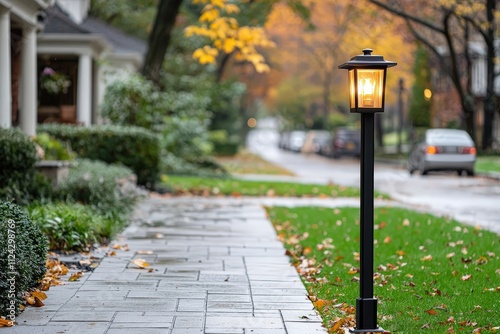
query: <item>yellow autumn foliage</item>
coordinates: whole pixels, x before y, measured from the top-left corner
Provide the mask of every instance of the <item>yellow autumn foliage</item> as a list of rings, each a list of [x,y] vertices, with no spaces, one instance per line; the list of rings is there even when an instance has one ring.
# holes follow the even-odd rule
[[[184,32],[186,37],[197,36],[207,37],[211,42],[207,45],[194,51],[193,58],[197,59],[201,64],[208,64],[215,63],[219,54],[222,53],[229,54],[234,53],[238,60],[250,62],[258,73],[268,72],[270,69],[266,63],[264,57],[257,51],[257,47],[273,47],[274,43],[268,39],[264,29],[260,27],[242,26],[240,27],[236,19],[229,16],[240,12],[240,8],[235,3],[230,3],[226,0],[192,0],[192,4],[203,4],[205,6],[199,18],[199,25],[192,25],[187,27]]]

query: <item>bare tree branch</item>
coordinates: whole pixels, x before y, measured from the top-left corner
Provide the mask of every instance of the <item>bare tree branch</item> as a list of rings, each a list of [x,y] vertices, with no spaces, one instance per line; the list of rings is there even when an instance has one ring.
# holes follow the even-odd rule
[[[435,25],[418,17],[411,15],[408,13],[404,11],[396,9],[378,0],[367,0],[370,2],[392,13],[409,20],[424,26],[439,33],[444,34],[444,30],[438,26]]]

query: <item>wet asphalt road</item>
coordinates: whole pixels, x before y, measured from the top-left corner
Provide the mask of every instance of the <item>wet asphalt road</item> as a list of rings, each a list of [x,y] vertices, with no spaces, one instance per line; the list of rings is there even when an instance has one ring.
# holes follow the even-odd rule
[[[416,174],[410,175],[404,167],[405,161],[397,163],[375,163],[375,189],[387,193],[397,201],[421,210],[452,217],[464,223],[490,230],[500,233],[500,181],[480,176],[473,177],[459,176],[454,173],[430,173],[426,176]],[[251,151],[260,155],[267,160],[284,167],[297,175],[291,179],[301,182],[330,183],[359,187],[360,182],[359,169],[360,159],[350,158],[335,160],[315,155],[306,155],[282,150],[277,147],[278,135],[277,131],[271,128],[262,128],[251,131],[248,137],[247,146]]]

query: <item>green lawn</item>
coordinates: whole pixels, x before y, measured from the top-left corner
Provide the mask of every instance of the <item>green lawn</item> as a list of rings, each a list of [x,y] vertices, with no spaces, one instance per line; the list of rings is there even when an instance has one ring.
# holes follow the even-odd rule
[[[481,156],[477,158],[475,166],[475,171],[479,173],[496,172],[500,172],[500,157],[498,156]]]
[[[460,224],[448,219],[396,208],[377,208],[375,212],[375,295],[379,302],[378,312],[379,326],[393,333],[415,333],[425,329],[429,333],[470,333],[479,328],[478,333],[492,333],[500,330],[500,237],[496,234]],[[315,306],[319,310],[330,333],[340,333],[343,326],[352,325],[355,318],[354,302],[359,295],[359,208],[328,209],[324,208],[267,208],[270,217],[303,279]]]
[[[165,176],[162,180],[163,185],[168,189],[177,194],[188,193],[207,196],[214,195],[247,196],[269,196],[292,197],[359,197],[360,192],[358,188],[335,185],[321,185],[286,182],[258,181],[251,181],[233,178],[226,179],[216,178],[191,177],[177,176]],[[389,196],[376,192],[377,198],[387,198]]]

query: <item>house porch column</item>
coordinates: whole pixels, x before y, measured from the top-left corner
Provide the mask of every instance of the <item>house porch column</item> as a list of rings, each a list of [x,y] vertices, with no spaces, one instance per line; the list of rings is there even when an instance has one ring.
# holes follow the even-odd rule
[[[92,112],[92,60],[90,55],[83,54],[79,56],[78,71],[77,96],[77,122],[86,126],[91,126]]]
[[[36,27],[27,25],[23,27],[21,67],[22,75],[21,91],[20,127],[27,135],[32,136],[36,135],[37,111],[37,92],[36,47]]]
[[[10,128],[12,124],[12,115],[11,111],[12,107],[12,97],[11,74],[11,68],[10,35],[10,15],[8,9],[4,8],[0,6],[0,81],[0,127]]]

